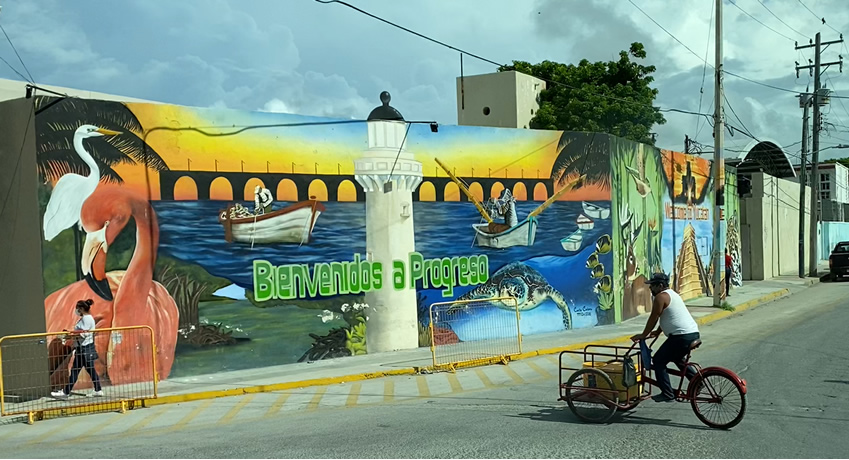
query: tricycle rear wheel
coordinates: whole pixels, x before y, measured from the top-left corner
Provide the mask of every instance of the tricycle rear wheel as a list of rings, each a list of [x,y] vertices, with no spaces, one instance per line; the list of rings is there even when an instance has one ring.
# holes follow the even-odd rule
[[[712,428],[723,429],[729,429],[740,423],[745,415],[746,405],[746,394],[739,381],[723,372],[709,370],[693,378],[690,384],[688,391],[691,401],[691,406],[698,419],[706,425]]]
[[[618,407],[618,399],[619,393],[609,376],[601,370],[590,368],[577,370],[569,379],[564,399],[573,413],[581,420],[592,423],[605,423],[614,415]]]

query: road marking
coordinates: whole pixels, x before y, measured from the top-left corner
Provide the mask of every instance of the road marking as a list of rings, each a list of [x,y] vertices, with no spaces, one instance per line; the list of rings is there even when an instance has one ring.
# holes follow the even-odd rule
[[[417,375],[417,385],[420,398],[421,397],[430,397],[430,392],[427,381],[424,375]]]
[[[327,390],[327,387],[319,387],[309,403],[307,405],[305,409],[309,411],[315,410],[318,406],[323,396]]]
[[[384,402],[389,402],[394,400],[395,383],[394,380],[388,379],[384,381]]]
[[[269,417],[275,414],[280,411],[290,396],[290,393],[284,393],[273,403],[265,415],[265,417]]]
[[[137,430],[141,430],[148,425],[154,420],[165,413],[166,411],[165,407],[163,407],[158,410],[154,410],[151,414],[144,418],[140,421],[133,425],[125,431],[133,432]]]
[[[362,387],[362,382],[355,382],[352,386],[345,404],[346,407],[352,407],[357,405],[357,401]]]
[[[512,378],[514,382],[519,384],[524,383],[525,383],[525,381],[521,376],[508,366],[504,366],[504,371]]]
[[[48,438],[52,436],[67,430],[76,425],[72,422],[68,421],[62,425],[48,431],[40,436],[36,436],[24,445],[30,445],[38,443],[43,442]]]
[[[179,430],[187,425],[196,417],[213,403],[216,399],[209,399],[200,404],[199,406],[194,409],[187,415],[173,426],[173,430]]]
[[[486,388],[494,388],[495,386],[489,378],[483,371],[482,369],[478,368],[474,370],[478,377]]]
[[[241,401],[232,408],[220,419],[219,418],[218,424],[222,424],[227,423],[237,416],[240,411],[256,397],[256,394],[250,394],[243,397]]]
[[[446,375],[451,388],[451,391],[456,393],[457,392],[462,392],[463,388],[458,378],[454,373]]]
[[[534,362],[532,361],[526,361],[525,364],[532,369],[542,376],[546,378],[551,378],[552,374]]]
[[[560,361],[559,357],[560,356],[556,357],[553,355],[544,355],[545,358],[554,364],[560,366]]]
[[[112,417],[106,417],[106,420],[100,424],[95,426],[89,430],[83,433],[78,437],[85,438],[93,436],[101,430],[111,425],[118,419],[126,416],[126,413],[118,413],[116,414],[112,414],[111,413]]]

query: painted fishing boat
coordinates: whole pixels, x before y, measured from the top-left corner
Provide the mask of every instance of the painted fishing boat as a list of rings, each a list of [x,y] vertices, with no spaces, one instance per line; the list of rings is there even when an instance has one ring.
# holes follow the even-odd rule
[[[472,225],[475,232],[475,241],[478,246],[503,249],[515,246],[531,246],[534,244],[538,221],[535,216],[530,216],[517,224],[503,231],[495,233],[489,233],[489,223],[476,224]]]
[[[219,213],[219,222],[223,225],[225,232],[225,238],[228,243],[237,242],[255,244],[288,243],[305,244],[309,243],[313,229],[320,214],[325,211],[325,206],[317,200],[305,200],[269,213],[249,216],[234,216],[232,205]]]
[[[600,206],[584,201],[582,204],[583,210],[586,215],[594,219],[608,219],[610,215],[610,208]]]
[[[583,214],[582,214],[577,218],[576,222],[580,230],[590,230],[594,228],[594,221],[589,217]]]
[[[573,233],[565,238],[561,239],[561,245],[565,251],[570,252],[576,252],[580,250],[582,242],[583,236],[581,231],[578,230]]]

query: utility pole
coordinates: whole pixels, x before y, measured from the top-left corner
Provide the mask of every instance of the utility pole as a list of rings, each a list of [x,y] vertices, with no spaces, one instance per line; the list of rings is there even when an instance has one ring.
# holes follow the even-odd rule
[[[806,66],[796,66],[797,77],[799,70],[813,68],[814,79],[813,106],[813,128],[811,180],[812,191],[810,233],[809,238],[809,276],[816,277],[818,264],[818,227],[820,216],[820,183],[818,170],[819,162],[819,135],[822,123],[822,117],[820,107],[828,103],[827,91],[821,91],[821,73],[831,65],[839,65],[842,73],[842,55],[839,61],[821,63],[822,46],[827,47],[832,44],[838,44],[844,41],[841,33],[840,39],[822,43],[821,34],[817,32],[814,44],[796,46],[796,50],[814,47],[815,51],[814,64]]]
[[[720,272],[723,267],[720,263],[722,250],[721,246],[720,221],[721,216],[720,195],[723,186],[721,182],[723,165],[723,148],[724,134],[723,109],[722,63],[723,59],[722,52],[722,25],[723,21],[722,10],[723,1],[716,1],[715,48],[715,100],[714,105],[715,109],[714,116],[714,166],[713,177],[714,191],[713,240],[713,305],[718,308],[721,303],[721,283]]]
[[[800,94],[800,105],[803,109],[802,141],[801,152],[800,185],[799,212],[799,254],[798,258],[799,268],[799,277],[804,279],[806,275],[805,266],[805,244],[804,240],[805,232],[805,226],[806,188],[807,168],[806,159],[808,151],[808,125],[809,108],[813,99],[806,89],[806,93]]]

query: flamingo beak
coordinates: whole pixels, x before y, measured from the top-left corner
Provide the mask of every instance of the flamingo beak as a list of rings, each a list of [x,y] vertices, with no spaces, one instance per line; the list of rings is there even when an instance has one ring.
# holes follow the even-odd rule
[[[100,128],[95,131],[103,135],[112,136],[123,134],[121,132],[109,130],[104,128]]]
[[[87,283],[94,293],[105,300],[109,301],[113,300],[112,292],[105,274],[106,258],[106,253],[108,249],[108,244],[106,240],[106,230],[108,226],[108,221],[101,229],[87,234],[82,252],[81,265],[81,269]]]

